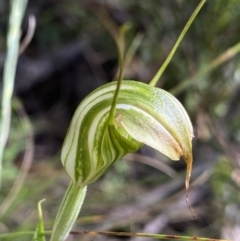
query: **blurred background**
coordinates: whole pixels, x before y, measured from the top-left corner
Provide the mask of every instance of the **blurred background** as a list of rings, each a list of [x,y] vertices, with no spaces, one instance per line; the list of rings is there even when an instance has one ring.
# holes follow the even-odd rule
[[[147,1],[141,0],[122,1],[118,0],[41,0],[29,1],[22,29],[23,38],[28,29],[28,19],[30,15],[35,16],[37,25],[32,41],[19,59],[14,94],[19,100],[14,102],[10,134],[4,156],[3,185],[0,194],[1,201],[0,214],[0,232],[35,230],[38,218],[37,204],[40,199],[47,198],[43,205],[43,214],[47,230],[51,229],[58,208],[69,182],[60,162],[60,150],[73,113],[82,99],[99,86],[112,81],[117,71],[117,54],[116,45],[106,27],[108,23],[115,32],[124,22],[130,22],[132,26],[126,37],[126,47],[135,46],[135,51],[125,69],[125,79],[132,79],[148,83],[152,78],[168,55],[173,45],[199,1],[177,0],[172,1],[156,0]],[[194,220],[185,200],[185,161],[174,162],[147,147],[143,147],[138,153],[128,155],[115,163],[101,179],[89,186],[86,200],[74,230],[101,230],[158,233],[228,239],[235,241],[240,241],[240,57],[237,53],[240,49],[240,0],[209,0],[205,5],[191,27],[158,84],[159,87],[169,91],[181,101],[189,114],[194,126],[195,137],[193,141],[194,164],[189,197],[189,201],[197,215]],[[5,57],[9,10],[9,1],[3,0],[0,4],[0,63],[1,77]],[[95,236],[71,236],[67,240],[130,240],[130,238]],[[19,192],[15,190],[9,193],[17,177],[18,173],[22,173]],[[146,241],[151,239],[134,237],[132,241]],[[15,240],[26,240],[17,237]],[[28,118],[32,123],[29,127]]]

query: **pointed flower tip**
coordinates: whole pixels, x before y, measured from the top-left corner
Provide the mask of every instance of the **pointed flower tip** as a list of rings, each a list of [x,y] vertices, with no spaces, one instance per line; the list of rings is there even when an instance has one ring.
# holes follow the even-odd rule
[[[187,190],[189,189],[190,177],[191,177],[192,167],[193,160],[192,151],[189,153],[187,154],[189,155],[183,156],[183,157],[187,165],[186,176],[185,185]]]
[[[189,182],[192,168],[192,138],[194,137],[192,124],[186,111],[180,102],[172,95],[164,90],[147,85],[139,82],[134,83],[135,89],[135,94],[132,99],[128,104],[117,104],[117,108],[116,113],[121,114],[121,120],[116,120],[117,123],[121,125],[132,138],[157,150],[173,160],[178,160],[182,157],[184,158],[187,165],[186,187],[189,186]]]

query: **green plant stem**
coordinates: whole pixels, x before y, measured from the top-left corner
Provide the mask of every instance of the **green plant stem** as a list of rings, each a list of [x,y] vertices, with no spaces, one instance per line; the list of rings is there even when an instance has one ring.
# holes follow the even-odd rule
[[[32,236],[34,235],[36,231],[23,231],[21,232],[17,232],[5,233],[1,233],[0,236],[0,240],[13,240],[15,238],[19,238],[23,237]],[[44,231],[46,232],[42,233],[42,235],[51,235],[52,231]],[[21,240],[23,240],[22,238]]]
[[[124,64],[123,68],[125,69],[125,67],[129,65],[132,61],[137,51],[142,43],[144,36],[143,34],[139,32],[134,38],[129,48],[126,53]]]
[[[39,219],[37,231],[36,230],[35,236],[37,237],[37,241],[46,241],[46,239],[44,233],[44,224],[42,210],[41,204],[46,200],[44,199],[38,202],[38,209]]]
[[[76,220],[82,206],[85,196],[87,188],[86,186],[84,187],[80,187],[76,186],[71,182],[67,190],[63,199],[54,223],[52,234],[50,241],[64,241],[68,235],[73,225]]]
[[[123,77],[124,65],[124,50],[125,46],[124,41],[124,36],[126,32],[129,28],[129,26],[128,24],[124,24],[120,29],[118,36],[115,39],[117,45],[118,53],[118,63],[119,67],[118,74],[116,91],[115,91],[109,115],[109,125],[114,125],[115,121],[114,118],[115,110],[119,93]]]
[[[165,234],[161,234],[141,233],[135,233],[121,232],[101,231],[72,231],[71,234],[78,235],[78,236],[83,235],[94,235],[92,236],[100,235],[124,237],[145,237],[154,239],[165,240],[169,240],[195,241],[232,241],[230,240],[220,239],[191,236],[170,235]],[[5,240],[20,237],[30,236],[34,234],[34,231],[30,231],[28,232],[21,232],[0,234],[0,238],[2,239],[4,238]],[[52,231],[46,231],[41,235],[50,235]]]
[[[1,186],[2,172],[2,163],[4,148],[9,134],[9,130],[11,117],[11,100],[13,91],[16,68],[19,50],[20,28],[27,3],[27,0],[11,0],[11,11],[9,21],[9,29],[7,37],[7,51],[5,63],[4,67],[3,80],[3,88],[1,110],[0,136],[0,184]]]
[[[202,0],[197,7],[189,19],[187,23],[181,33],[171,51],[167,58],[162,65],[151,81],[149,85],[152,86],[156,86],[157,83],[165,70],[170,62],[177,49],[184,37],[189,28],[199,12],[206,1],[207,0]]]
[[[199,78],[212,71],[220,65],[226,62],[232,58],[237,54],[240,52],[240,42],[235,45],[231,47],[225,51],[220,55],[214,59],[214,60],[207,64],[201,69],[200,69],[198,73],[197,73],[193,76],[184,80],[178,85],[171,90],[170,91],[173,95],[177,95],[190,85],[194,83],[195,81],[199,80]]]
[[[95,235],[93,236],[100,235],[114,236],[125,237],[145,237],[154,239],[165,240],[170,240],[168,239],[175,240],[194,241],[231,241],[229,240],[217,239],[211,238],[207,238],[192,236],[171,235],[164,234],[160,234],[142,233],[136,233],[120,232],[102,231],[83,231],[81,232],[72,232],[72,234],[82,234]]]
[[[21,102],[18,98],[14,97],[12,100],[12,104],[19,117],[25,137],[25,151],[22,163],[21,168],[17,177],[16,178],[12,187],[9,191],[7,196],[5,198],[1,204],[0,209],[0,217],[1,219],[3,215],[6,215],[6,213],[10,208],[14,202],[18,197],[19,192],[20,192],[27,177],[30,168],[32,163],[34,152],[34,137],[33,128],[31,124],[30,120]]]

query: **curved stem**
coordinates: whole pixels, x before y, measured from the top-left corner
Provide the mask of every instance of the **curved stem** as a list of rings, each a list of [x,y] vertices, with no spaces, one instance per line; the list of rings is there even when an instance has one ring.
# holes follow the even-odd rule
[[[181,33],[171,51],[167,58],[162,65],[151,81],[149,85],[152,86],[156,86],[156,85],[163,73],[167,67],[172,58],[181,42],[189,28],[199,12],[206,1],[207,0],[202,0],[197,7],[189,19],[187,23]]]
[[[9,191],[7,195],[1,204],[0,209],[0,217],[4,216],[7,212],[16,198],[17,198],[20,191],[23,186],[27,176],[32,163],[34,152],[34,134],[32,125],[30,120],[21,102],[18,98],[14,97],[12,101],[13,107],[17,113],[19,117],[21,123],[25,138],[25,151],[22,163],[21,168],[17,177],[16,178],[12,187]]]
[[[118,36],[118,38],[115,38],[116,44],[117,44],[118,54],[118,60],[119,68],[117,81],[117,83],[118,81],[116,90],[114,94],[113,100],[110,111],[109,116],[109,125],[114,125],[114,118],[115,110],[119,93],[123,76],[124,64],[124,36],[126,32],[129,28],[129,26],[128,24],[124,24],[120,29]]]
[[[53,229],[50,241],[64,241],[69,233],[76,220],[83,203],[85,196],[87,188],[86,186],[84,187],[80,187],[76,186],[71,182],[67,190],[63,199],[57,215],[55,220]]]

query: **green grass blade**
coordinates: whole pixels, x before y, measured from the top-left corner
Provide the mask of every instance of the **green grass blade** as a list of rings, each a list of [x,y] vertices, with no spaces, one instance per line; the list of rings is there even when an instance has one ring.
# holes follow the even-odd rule
[[[181,82],[181,83],[169,91],[174,95],[176,95],[180,93],[196,81],[201,77],[212,72],[215,69],[222,64],[228,61],[232,58],[236,56],[240,51],[240,42],[238,42],[238,43],[228,49],[221,54],[209,63],[207,64],[201,69],[193,76],[182,81]]]
[[[4,67],[3,80],[3,88],[1,110],[0,136],[0,183],[1,185],[2,173],[2,163],[4,148],[8,137],[11,115],[11,100],[14,86],[14,82],[17,62],[19,50],[20,30],[21,25],[23,17],[27,3],[27,0],[11,0],[11,11],[9,21],[9,29],[7,39],[7,53]]]
[[[11,241],[17,238],[20,239],[18,238],[25,237],[30,237],[34,235],[35,235],[36,231],[21,231],[23,232],[18,232],[4,233],[0,233],[0,240],[11,240]],[[50,236],[52,232],[53,231],[46,231],[40,235],[46,235]],[[30,239],[25,239],[28,240]],[[22,238],[21,240],[23,240]]]
[[[35,232],[33,240],[42,241],[46,241],[46,239],[44,233],[44,224],[42,210],[41,204],[46,200],[44,199],[38,202],[38,211],[39,217],[38,226],[36,232]]]
[[[30,120],[21,102],[18,98],[16,98],[16,97],[12,99],[12,103],[13,107],[18,115],[21,123],[22,129],[24,133],[25,137],[24,136],[25,142],[25,151],[22,164],[18,175],[16,178],[12,187],[9,191],[7,196],[6,196],[1,204],[0,209],[0,217],[2,218],[11,207],[15,200],[17,199],[20,192],[21,191],[28,174],[30,168],[32,163],[34,152],[34,137],[33,128],[31,124]]]
[[[206,1],[207,0],[202,0],[197,7],[189,19],[187,23],[181,33],[171,51],[167,58],[162,65],[151,81],[149,85],[152,86],[156,86],[157,83],[165,70],[170,62],[177,49],[184,37],[186,33],[196,17],[199,12]]]

